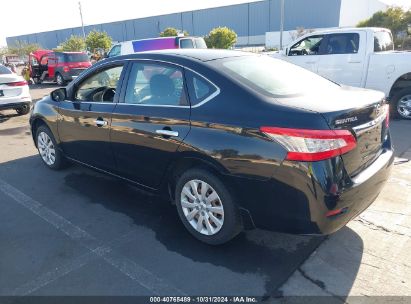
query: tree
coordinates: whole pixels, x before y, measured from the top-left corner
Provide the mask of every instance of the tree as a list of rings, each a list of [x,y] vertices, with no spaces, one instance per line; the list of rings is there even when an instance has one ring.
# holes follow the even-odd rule
[[[16,41],[13,45],[8,48],[8,52],[11,54],[15,54],[21,57],[26,56],[28,56],[30,53],[39,49],[41,49],[41,47],[39,44],[35,43],[28,43],[24,41]]]
[[[226,49],[228,49],[234,46],[237,41],[237,34],[231,29],[227,27],[218,27],[213,29],[212,29],[209,33],[205,38],[206,43],[209,48]]]
[[[399,34],[407,31],[407,27],[410,22],[411,24],[411,10],[406,11],[400,7],[393,6],[384,11],[379,11],[375,13],[372,17],[366,20],[362,21],[358,23],[357,27],[382,27],[390,29],[395,37],[398,37]]]
[[[87,35],[86,40],[86,44],[87,48],[90,52],[95,53],[100,49],[104,49],[102,50],[107,51],[111,47],[112,39],[106,32],[100,32],[96,30],[93,30]]]
[[[165,29],[164,30],[164,31],[160,33],[160,37],[167,37],[178,36],[181,31],[180,31],[175,28],[169,27]],[[183,32],[184,36],[188,36],[190,34],[186,31]]]
[[[56,51],[60,51],[71,52],[69,51],[75,52],[84,51],[86,48],[86,44],[83,38],[84,37],[73,35],[72,36],[58,46],[55,50]]]

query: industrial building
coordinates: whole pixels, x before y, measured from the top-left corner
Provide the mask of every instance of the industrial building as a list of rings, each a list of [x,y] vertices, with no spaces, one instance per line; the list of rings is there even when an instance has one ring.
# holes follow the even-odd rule
[[[275,33],[280,30],[281,17],[281,0],[265,0],[256,2],[183,12],[122,21],[84,26],[86,34],[94,29],[107,32],[114,41],[123,41],[157,37],[161,31],[168,27],[174,27],[188,32],[192,35],[205,36],[213,27],[224,26],[232,28],[238,35],[237,46],[245,46],[266,45],[268,39],[271,47],[276,45]],[[378,10],[386,8],[384,4],[378,0],[285,0],[284,15],[284,31],[292,31],[299,27],[307,29],[346,26],[353,26],[359,21],[368,17]],[[71,28],[11,37],[7,37],[7,45],[12,45],[17,41],[23,41],[29,43],[37,43],[48,49],[54,48],[72,35],[82,35],[82,27]],[[268,33],[272,33],[271,37]]]

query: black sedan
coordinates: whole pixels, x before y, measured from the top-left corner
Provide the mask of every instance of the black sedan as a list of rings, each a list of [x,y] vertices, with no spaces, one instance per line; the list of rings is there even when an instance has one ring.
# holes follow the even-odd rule
[[[308,71],[288,63],[265,56],[233,51],[207,50],[175,50],[135,54],[104,60],[82,74],[66,88],[58,89],[35,105],[30,120],[34,141],[45,164],[52,169],[62,169],[68,161],[82,164],[170,198],[175,205],[184,226],[198,239],[209,244],[221,244],[231,239],[244,229],[254,227],[299,234],[328,234],[336,231],[370,205],[377,197],[388,177],[393,161],[393,151],[389,130],[389,112],[382,93],[373,91],[340,86]]]

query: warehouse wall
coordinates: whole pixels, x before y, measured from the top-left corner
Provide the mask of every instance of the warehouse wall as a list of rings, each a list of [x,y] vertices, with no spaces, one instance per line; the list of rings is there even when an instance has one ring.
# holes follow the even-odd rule
[[[266,0],[264,1],[192,11],[116,22],[93,25],[85,27],[86,34],[94,29],[106,31],[116,41],[122,41],[146,38],[157,37],[162,30],[167,27],[173,27],[187,31],[192,35],[204,36],[213,28],[219,26],[227,26],[233,29],[239,37],[238,44],[243,45],[264,44],[265,32],[278,31],[280,27],[280,0]],[[285,30],[293,30],[297,27],[312,28],[334,27],[339,25],[341,0],[285,0]],[[7,44],[12,46],[15,41],[25,41],[29,43],[39,43],[42,47],[50,49],[55,47],[73,34],[82,35],[81,27],[66,29],[47,32],[30,34],[7,38]]]

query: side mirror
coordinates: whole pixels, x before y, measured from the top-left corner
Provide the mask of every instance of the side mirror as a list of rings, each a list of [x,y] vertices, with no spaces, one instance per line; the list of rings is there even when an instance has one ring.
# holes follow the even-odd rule
[[[58,102],[66,100],[67,96],[67,93],[66,88],[60,88],[51,92],[50,96],[53,101]]]

